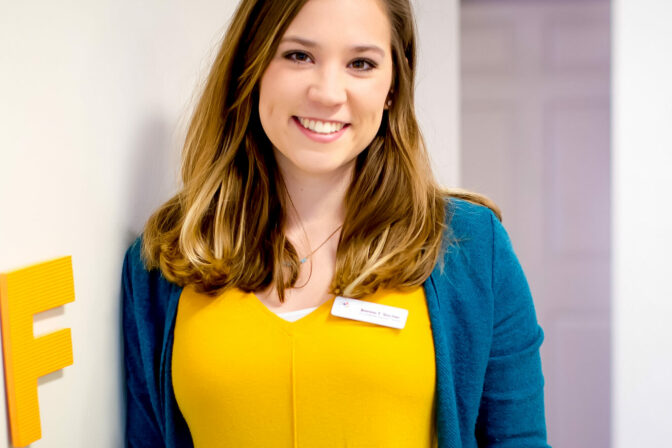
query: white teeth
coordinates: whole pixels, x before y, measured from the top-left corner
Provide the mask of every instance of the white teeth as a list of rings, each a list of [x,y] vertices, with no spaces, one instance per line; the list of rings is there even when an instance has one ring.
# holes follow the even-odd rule
[[[336,132],[341,130],[346,124],[341,123],[325,122],[313,120],[302,118],[298,118],[302,126],[314,132],[322,134],[328,134]]]

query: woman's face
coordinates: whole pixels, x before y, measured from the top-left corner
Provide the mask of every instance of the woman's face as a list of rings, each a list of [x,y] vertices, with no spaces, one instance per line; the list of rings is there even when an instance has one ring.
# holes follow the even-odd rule
[[[260,85],[259,114],[263,128],[274,147],[276,159],[282,171],[290,170],[297,175],[309,175],[334,173],[352,166],[356,157],[374,138],[379,128],[392,80],[391,35],[390,24],[381,0],[309,0],[288,27],[270,64],[262,77]]]

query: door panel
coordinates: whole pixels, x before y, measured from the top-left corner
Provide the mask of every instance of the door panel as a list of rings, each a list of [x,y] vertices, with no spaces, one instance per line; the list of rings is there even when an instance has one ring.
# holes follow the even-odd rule
[[[610,383],[610,190],[610,23],[610,9],[607,1],[497,1],[463,1],[461,13],[461,54],[462,186],[489,195],[502,209],[504,222],[530,283],[540,323],[546,334],[542,355],[546,386],[546,401],[549,441],[556,448],[609,447]]]

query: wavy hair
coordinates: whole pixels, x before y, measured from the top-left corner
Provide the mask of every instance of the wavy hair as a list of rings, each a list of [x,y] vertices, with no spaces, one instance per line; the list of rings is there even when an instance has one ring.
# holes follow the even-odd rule
[[[210,71],[190,122],[183,150],[180,191],[150,216],[143,233],[143,258],[148,269],[159,268],[166,279],[181,286],[192,284],[198,291],[214,294],[228,287],[237,287],[245,291],[256,291],[274,283],[282,302],[287,288],[293,287],[297,279],[300,265],[296,251],[283,232],[287,209],[282,182],[270,143],[261,126],[258,111],[258,86],[284,32],[307,0],[242,0],[235,13]],[[362,298],[381,288],[404,289],[422,284],[430,274],[439,257],[446,228],[446,196],[434,179],[414,111],[414,85],[416,58],[416,39],[411,5],[408,0],[382,0],[387,9],[392,31],[393,82],[391,92],[392,105],[385,111],[378,134],[356,160],[354,177],[345,197],[346,216],[338,244],[335,273],[330,288],[333,294]],[[457,195],[481,202],[474,194],[462,192]]]

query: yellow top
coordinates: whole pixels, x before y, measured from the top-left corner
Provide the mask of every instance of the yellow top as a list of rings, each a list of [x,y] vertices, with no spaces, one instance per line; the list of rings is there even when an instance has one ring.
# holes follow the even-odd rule
[[[330,315],[333,298],[306,316],[294,322],[283,320],[267,308],[254,294],[231,289],[214,298],[196,292],[190,287],[185,287],[180,298],[175,328],[172,364],[172,379],[178,405],[189,427],[196,448],[237,447],[437,447],[435,427],[435,362],[433,340],[424,292],[421,287],[406,293],[380,291],[366,300],[409,310],[405,328],[400,330]]]

